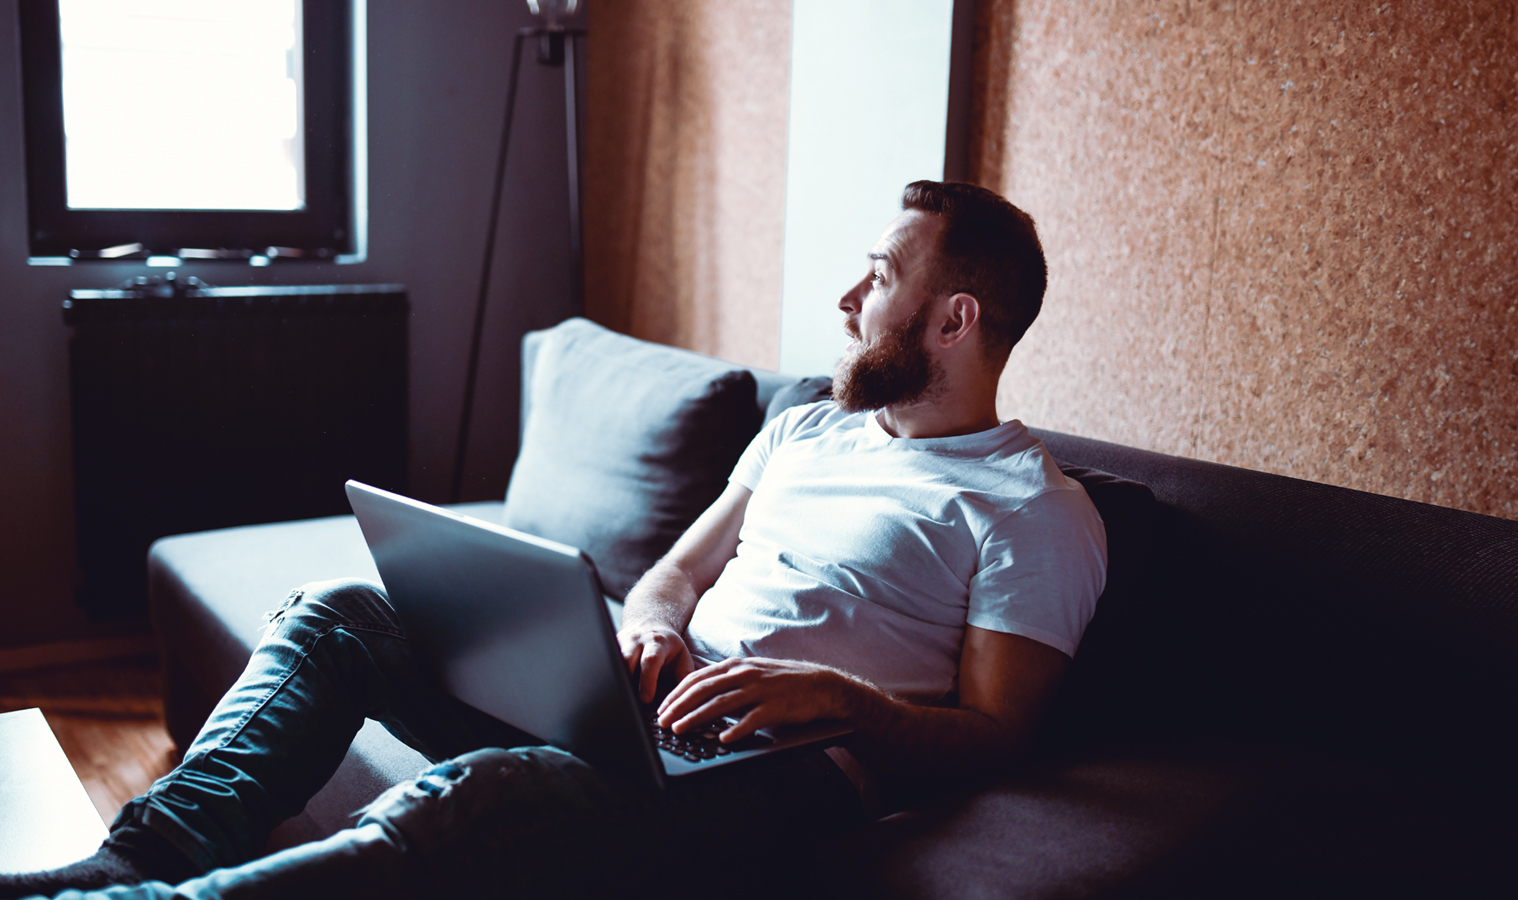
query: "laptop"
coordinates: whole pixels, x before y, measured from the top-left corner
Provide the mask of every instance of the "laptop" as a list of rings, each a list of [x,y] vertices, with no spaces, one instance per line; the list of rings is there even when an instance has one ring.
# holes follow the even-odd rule
[[[406,630],[413,649],[452,695],[480,710],[600,768],[663,789],[669,780],[807,745],[832,742],[853,730],[842,722],[824,722],[759,730],[753,737],[725,746],[714,738],[725,721],[677,738],[651,721],[653,710],[638,703],[633,678],[620,652],[612,619],[593,562],[579,549],[458,514],[350,480],[346,491],[390,600]]]

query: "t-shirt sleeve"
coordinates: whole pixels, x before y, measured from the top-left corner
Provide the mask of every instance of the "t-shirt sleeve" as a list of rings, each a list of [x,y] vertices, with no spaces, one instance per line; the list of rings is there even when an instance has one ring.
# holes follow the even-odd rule
[[[828,400],[791,408],[782,412],[769,422],[750,443],[741,456],[729,478],[730,482],[738,484],[752,491],[756,489],[774,450],[788,439],[803,423],[807,414],[817,412]]]
[[[1020,635],[1055,648],[1073,657],[1105,584],[1107,556],[1105,526],[1082,489],[1063,489],[1044,492],[998,522],[981,546],[979,571],[971,578],[967,624],[989,630]]]

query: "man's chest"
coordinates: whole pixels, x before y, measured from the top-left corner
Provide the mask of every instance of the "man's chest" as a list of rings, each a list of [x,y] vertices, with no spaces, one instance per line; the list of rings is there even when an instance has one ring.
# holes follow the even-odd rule
[[[861,572],[919,567],[947,573],[964,585],[978,566],[978,546],[996,510],[984,493],[965,485],[950,472],[885,455],[855,454],[825,456],[781,453],[771,459],[745,513],[744,539],[772,545],[781,551]]]

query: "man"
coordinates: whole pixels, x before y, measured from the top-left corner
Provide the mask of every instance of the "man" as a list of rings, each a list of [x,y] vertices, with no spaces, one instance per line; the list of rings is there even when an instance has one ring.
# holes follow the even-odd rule
[[[800,856],[799,846],[866,821],[876,787],[993,771],[1025,750],[1091,615],[1105,578],[1105,533],[1088,499],[1018,422],[999,422],[994,397],[1007,356],[1037,314],[1045,285],[1044,260],[1031,219],[994,193],[970,185],[917,182],[905,189],[902,212],[869,254],[870,270],[840,301],[852,343],[836,377],[835,400],[787,410],[745,450],[726,490],[628,594],[619,642],[644,702],[653,701],[661,674],[679,681],[660,706],[660,722],[682,733],[731,713],[726,742],[771,725],[839,718],[856,728],[846,748],[776,755],[681,780],[661,794],[622,783],[432,689],[410,656],[402,630],[378,588],[353,581],[310,585],[291,595],[239,681],[222,701],[178,769],[124,809],[100,853],[80,865],[11,882],[9,894],[145,881],[133,896],[169,896],[174,881],[187,896],[287,896],[293,893],[408,897],[453,891],[566,895],[722,874],[728,860],[747,870]],[[366,715],[441,764],[372,803],[354,829],[251,863],[276,822],[297,812],[330,775]],[[696,670],[694,656],[719,661]]]

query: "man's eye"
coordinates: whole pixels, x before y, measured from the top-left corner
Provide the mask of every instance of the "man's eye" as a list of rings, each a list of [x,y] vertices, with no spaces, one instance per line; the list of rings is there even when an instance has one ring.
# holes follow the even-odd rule
[[[883,273],[879,272],[874,272],[871,277],[871,283],[877,285],[882,283],[884,279]]]

